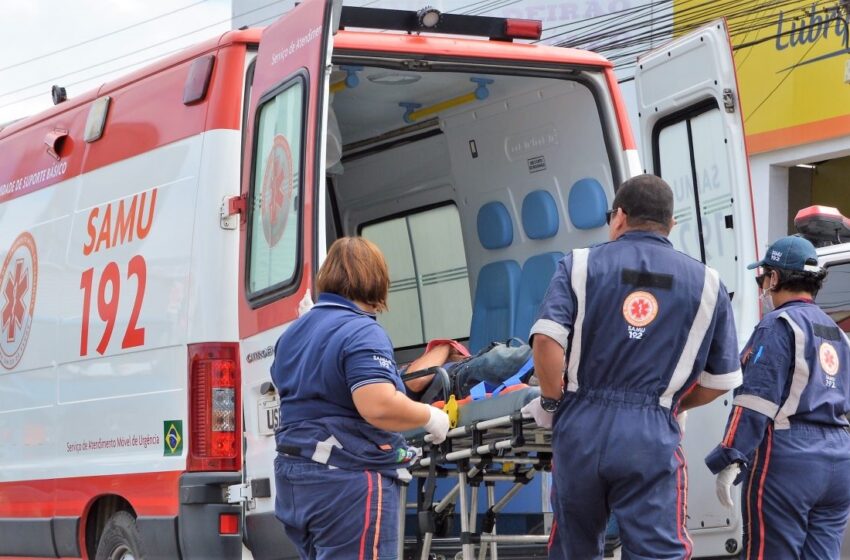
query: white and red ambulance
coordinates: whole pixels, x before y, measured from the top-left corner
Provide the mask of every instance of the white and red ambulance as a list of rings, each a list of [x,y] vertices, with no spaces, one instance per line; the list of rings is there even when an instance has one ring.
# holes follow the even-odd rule
[[[611,62],[590,52],[513,42],[540,37],[540,22],[398,10],[342,9],[328,0],[306,0],[268,28],[232,31],[0,130],[0,557],[95,558],[235,558],[246,549],[257,558],[286,558],[289,548],[273,512],[276,399],[269,377],[274,343],[310,292],[328,244],[340,235],[365,235],[382,246],[392,277],[389,312],[381,317],[403,363],[433,337],[458,337],[474,347],[485,341],[526,335],[540,292],[562,252],[607,239],[604,214],[620,181],[646,170],[666,177],[676,193],[675,245],[719,270],[730,292],[743,340],[758,318],[756,290],[742,268],[756,259],[752,206],[736,82],[725,27],[714,23],[640,58],[636,80],[646,164],[640,162]],[[689,526],[699,555],[731,554],[740,546],[740,517],[723,510],[713,497],[713,478],[702,465],[702,456],[720,440],[729,403],[720,402],[693,414],[686,444],[691,461]],[[546,509],[545,488],[529,486],[524,508],[509,514],[522,531],[536,531]]]

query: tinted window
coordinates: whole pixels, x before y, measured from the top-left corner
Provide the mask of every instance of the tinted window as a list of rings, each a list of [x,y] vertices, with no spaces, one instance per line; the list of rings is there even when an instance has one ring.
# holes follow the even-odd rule
[[[251,221],[249,229],[248,286],[249,297],[291,284],[294,280],[297,265],[301,171],[301,155],[303,139],[303,80],[297,79],[261,105],[257,125],[253,177],[251,188]]]
[[[388,301],[389,311],[378,316],[379,323],[386,329],[396,347],[420,345],[433,338],[464,338],[468,336],[471,317],[471,305],[468,275],[459,217],[456,207],[452,205],[422,211],[376,223],[363,227],[361,234],[377,244],[384,253],[388,264],[391,282]]]
[[[722,117],[717,107],[701,108],[672,122],[668,121],[656,131],[657,168],[660,174],[672,187],[675,199],[674,216],[677,223],[669,237],[676,248],[716,269],[730,292],[736,291],[738,272],[734,230],[732,220],[732,178],[723,131]]]

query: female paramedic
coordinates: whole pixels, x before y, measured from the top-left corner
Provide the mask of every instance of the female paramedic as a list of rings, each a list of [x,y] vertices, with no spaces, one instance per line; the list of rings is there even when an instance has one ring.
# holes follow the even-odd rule
[[[389,284],[387,265],[377,246],[360,237],[344,237],[333,243],[315,281],[319,297],[312,309],[290,325],[277,342],[271,376],[281,398],[281,426],[276,434],[276,515],[304,559],[396,559],[398,554],[399,480],[410,479],[406,469],[417,457],[418,449],[408,447],[399,432],[424,427],[438,444],[444,440],[449,427],[448,417],[442,410],[408,399],[394,361],[393,346],[384,330],[377,324],[375,313],[385,310]]]
[[[850,408],[850,343],[844,333],[813,301],[826,274],[819,266],[814,246],[802,237],[783,237],[769,247],[763,259],[747,268],[762,267],[757,279],[765,314],[742,352],[743,384],[736,392],[724,440],[705,459],[710,470],[717,475],[717,495],[722,505],[732,508],[731,485],[742,478],[744,537],[741,558],[776,559],[838,559],[850,507],[850,437],[846,415]]]

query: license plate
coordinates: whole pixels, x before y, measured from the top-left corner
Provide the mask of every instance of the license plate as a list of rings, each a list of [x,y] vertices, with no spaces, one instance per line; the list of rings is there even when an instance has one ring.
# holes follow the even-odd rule
[[[279,413],[280,407],[279,397],[276,395],[272,397],[263,397],[258,403],[258,427],[260,435],[273,435],[276,429],[279,425],[280,419]]]

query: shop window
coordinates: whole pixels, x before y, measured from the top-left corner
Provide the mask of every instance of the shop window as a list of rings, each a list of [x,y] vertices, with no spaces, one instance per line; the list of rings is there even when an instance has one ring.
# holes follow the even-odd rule
[[[360,234],[378,245],[386,257],[391,281],[388,301],[389,311],[378,315],[379,322],[387,331],[396,348],[421,345],[434,338],[468,338],[471,316],[471,305],[468,273],[458,211],[454,205],[447,205],[384,220],[364,226]]]
[[[846,332],[850,332],[850,262],[831,264],[827,269],[828,274],[821,289],[816,298],[816,303]]]

